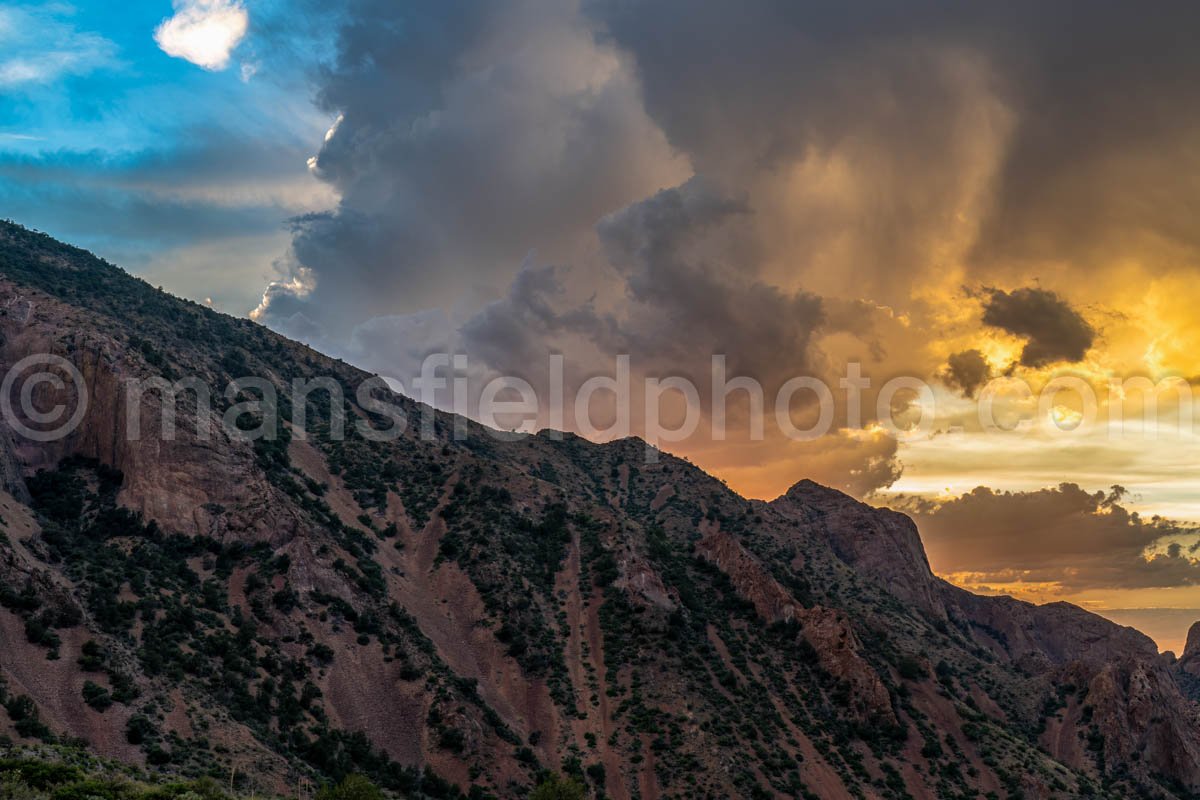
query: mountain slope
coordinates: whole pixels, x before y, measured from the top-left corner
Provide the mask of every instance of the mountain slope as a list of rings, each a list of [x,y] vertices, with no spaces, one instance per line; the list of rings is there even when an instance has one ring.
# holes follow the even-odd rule
[[[680,797],[1183,797],[1200,786],[1200,738],[1195,705],[1180,693],[1179,675],[1143,635],[1062,603],[1045,607],[970,595],[932,575],[912,521],[803,480],[774,503],[747,501],[688,463],[664,454],[651,464],[637,439],[602,445],[551,433],[498,440],[476,424],[438,412],[422,437],[424,409],[406,398],[388,397],[408,415],[408,429],[393,442],[372,441],[353,422],[387,426],[373,408],[346,401],[346,440],[333,436],[337,415],[323,391],[309,397],[307,440],[292,432],[300,411],[285,400],[292,380],[332,377],[351,399],[367,375],[254,325],[159,292],[90,255],[14,225],[0,225],[0,367],[41,352],[63,356],[84,376],[89,403],[80,428],[61,441],[33,442],[9,430],[0,437],[0,639],[6,706],[0,725],[13,738],[81,738],[102,755],[186,774],[216,774],[278,793],[359,770],[404,796],[524,797],[544,769],[575,773],[598,795],[622,799]],[[281,392],[275,436],[249,443],[222,429],[219,417],[254,391],[221,399],[227,382],[243,375],[261,375]],[[213,407],[203,412],[190,392],[180,397],[175,439],[159,436],[163,406],[152,392],[133,405],[143,436],[133,440],[122,386],[128,379],[189,377],[211,388]],[[76,388],[38,387],[39,407],[78,405]],[[270,417],[259,412],[239,417],[246,428]],[[207,419],[214,435],[204,442],[197,420]]]

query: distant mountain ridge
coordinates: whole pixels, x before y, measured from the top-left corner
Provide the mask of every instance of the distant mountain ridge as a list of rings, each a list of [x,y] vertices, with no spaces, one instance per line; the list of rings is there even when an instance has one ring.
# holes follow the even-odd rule
[[[311,397],[307,441],[291,433],[295,411],[282,401],[276,439],[244,443],[222,431],[218,418],[232,400],[203,413],[187,398],[179,403],[177,439],[129,439],[122,386],[130,378],[197,376],[213,388],[250,373],[284,389],[293,379],[327,376],[350,388],[371,376],[253,324],[162,293],[91,255],[10,223],[0,226],[0,369],[42,352],[66,358],[85,380],[89,402],[80,428],[62,441],[37,442],[0,430],[0,671],[4,684],[0,731],[15,739],[79,739],[104,756],[187,775],[234,775],[262,790],[293,794],[301,783],[362,772],[403,797],[525,797],[545,770],[576,775],[593,795],[623,800],[684,797],[920,798],[1189,797],[1200,790],[1200,707],[1190,698],[1196,647],[1171,664],[1144,635],[1067,604],[1039,605],[967,593],[933,576],[913,521],[805,480],[771,503],[745,500],[694,466],[668,455],[645,464],[645,443],[631,439],[599,446],[567,433],[497,441],[474,422],[459,442],[453,416],[438,412],[431,441],[418,435],[419,404],[393,396],[411,423],[395,442],[370,441],[349,424],[344,442],[332,437],[329,400]],[[158,432],[163,406],[151,393],[138,405],[143,432]],[[72,408],[78,398],[70,386],[41,389],[40,399]],[[375,419],[347,393],[346,419]],[[196,436],[196,414],[211,414],[213,439]]]

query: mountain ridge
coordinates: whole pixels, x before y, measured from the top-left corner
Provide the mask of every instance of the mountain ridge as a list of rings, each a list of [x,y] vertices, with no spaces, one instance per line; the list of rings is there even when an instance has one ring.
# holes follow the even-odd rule
[[[91,402],[79,430],[55,443],[3,438],[0,630],[9,736],[83,738],[102,755],[189,775],[237,773],[272,792],[361,771],[403,796],[524,796],[546,769],[577,775],[593,794],[616,798],[703,797],[1187,797],[1200,786],[1200,723],[1182,668],[1160,657],[1148,637],[1067,604],[1039,605],[969,594],[933,575],[913,521],[803,479],[771,503],[742,499],[714,478],[669,453],[647,465],[640,439],[601,444],[545,433],[497,442],[478,425],[437,411],[430,441],[416,435],[421,404],[393,395],[410,428],[393,443],[330,436],[330,402],[312,398],[308,440],[292,435],[294,409],[282,408],[274,441],[238,442],[214,423],[215,442],[198,437],[199,405],[182,402],[178,438],[127,440],[124,379],[193,375],[216,387],[244,369],[280,386],[324,374],[349,387],[371,376],[250,323],[171,297],[82,251],[8,223],[0,234],[0,364],[7,369],[31,353],[59,354],[83,374]],[[144,395],[138,405],[143,432],[160,430],[162,404]],[[71,406],[70,386],[38,397]],[[349,399],[346,418],[379,420]]]

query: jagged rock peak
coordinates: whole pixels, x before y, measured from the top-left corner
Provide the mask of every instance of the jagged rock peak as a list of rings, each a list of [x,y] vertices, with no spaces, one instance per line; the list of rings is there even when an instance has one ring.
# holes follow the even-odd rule
[[[1188,632],[1184,649],[1180,660],[1188,660],[1196,658],[1200,658],[1200,620],[1191,626]]]
[[[785,499],[813,502],[818,501],[859,503],[856,499],[845,493],[818,483],[805,477],[789,488],[786,493],[774,502]]]
[[[944,617],[946,612],[938,590],[939,582],[931,570],[916,526],[908,516],[888,509],[875,508],[839,491],[806,479],[798,482],[784,495],[772,502],[772,507],[782,515],[809,527],[829,544],[838,558],[862,574],[876,579],[902,600],[938,617]]]

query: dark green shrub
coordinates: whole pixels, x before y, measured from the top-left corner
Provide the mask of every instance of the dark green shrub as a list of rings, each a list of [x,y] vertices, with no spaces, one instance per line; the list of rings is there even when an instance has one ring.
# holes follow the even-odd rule
[[[383,793],[378,787],[364,776],[357,774],[350,774],[336,785],[326,786],[317,793],[316,800],[385,800]]]
[[[530,800],[582,800],[585,796],[585,787],[574,779],[551,775],[541,782],[534,790],[530,796]]]
[[[82,696],[86,704],[90,707],[102,713],[112,705],[113,700],[108,690],[90,681],[86,681],[83,686],[82,691]]]
[[[126,727],[126,738],[129,743],[137,745],[141,744],[156,736],[157,732],[152,722],[145,716],[139,714],[131,717],[128,721]]]

